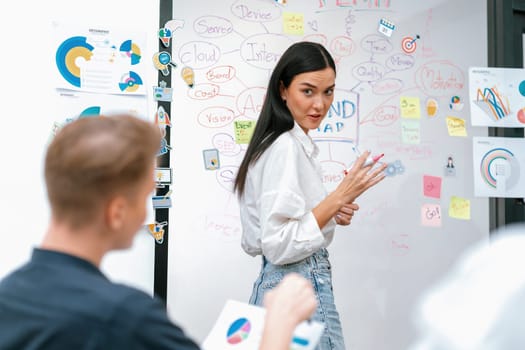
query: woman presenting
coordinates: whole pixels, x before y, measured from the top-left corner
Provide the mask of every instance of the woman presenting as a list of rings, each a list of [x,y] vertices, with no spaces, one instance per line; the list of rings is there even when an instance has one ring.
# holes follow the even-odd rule
[[[332,103],[336,74],[335,64],[330,54],[322,45],[311,42],[299,42],[290,46],[283,54],[272,72],[263,106],[253,134],[235,180],[234,189],[239,196],[242,227],[242,247],[250,256],[262,255],[262,265],[260,273],[254,284],[250,304],[262,305],[264,293],[275,287],[287,273],[296,272],[312,281],[319,305],[312,319],[325,323],[325,329],[317,350],[345,349],[340,320],[335,306],[327,247],[332,241],[336,224],[349,225],[354,213],[360,207],[353,201],[365,191],[383,180],[385,165],[374,167],[376,162],[365,165],[369,152],[364,152],[357,160],[334,191],[328,194],[322,182],[322,172],[317,156],[320,151],[307,132],[319,127]]]

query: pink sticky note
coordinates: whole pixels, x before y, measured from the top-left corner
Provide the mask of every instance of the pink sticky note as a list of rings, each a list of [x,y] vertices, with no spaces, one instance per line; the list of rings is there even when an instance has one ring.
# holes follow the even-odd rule
[[[439,204],[423,204],[421,208],[421,224],[424,226],[441,227],[441,208]]]
[[[441,195],[441,184],[442,180],[441,177],[432,176],[428,175],[424,175],[423,180],[423,188],[424,196],[428,197],[437,198],[439,199]]]

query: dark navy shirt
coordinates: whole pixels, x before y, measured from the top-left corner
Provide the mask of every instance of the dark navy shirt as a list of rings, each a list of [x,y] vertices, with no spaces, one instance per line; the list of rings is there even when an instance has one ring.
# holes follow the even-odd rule
[[[169,320],[163,302],[139,290],[120,284],[113,283],[94,265],[87,261],[70,255],[48,250],[34,249],[31,260],[27,263],[0,281],[0,350],[43,349],[105,349],[171,349],[180,350],[199,349],[198,345],[188,338],[181,329]]]

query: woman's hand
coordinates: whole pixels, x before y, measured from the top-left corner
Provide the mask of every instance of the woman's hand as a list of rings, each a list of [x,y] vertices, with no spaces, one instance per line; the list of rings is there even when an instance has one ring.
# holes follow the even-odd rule
[[[377,161],[365,166],[364,165],[367,159],[370,155],[370,151],[366,151],[355,161],[351,169],[347,173],[342,182],[338,186],[335,191],[339,193],[344,200],[344,203],[351,203],[364,192],[381,181],[385,178],[384,170],[385,170],[388,164],[383,164],[374,168],[377,162]]]
[[[347,171],[345,176],[339,185],[320,202],[317,206],[311,210],[318,224],[321,229],[331,220],[335,219],[338,224],[343,225],[348,225],[351,220],[350,214],[353,214],[354,209],[350,206],[351,212],[344,208],[352,203],[364,192],[381,181],[385,178],[384,171],[388,164],[377,165],[377,160],[368,165],[364,165],[371,152],[367,151],[362,154],[354,163],[351,169]],[[340,214],[339,219],[336,214]]]
[[[337,213],[335,217],[337,224],[346,226],[350,224],[355,212],[355,211],[359,210],[359,206],[355,203],[349,203],[342,206]]]

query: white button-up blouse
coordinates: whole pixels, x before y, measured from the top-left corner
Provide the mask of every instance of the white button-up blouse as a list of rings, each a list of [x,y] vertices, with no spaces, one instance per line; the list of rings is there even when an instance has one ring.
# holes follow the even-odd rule
[[[293,129],[280,135],[274,142],[248,170],[244,192],[240,199],[240,212],[242,227],[242,247],[251,256],[262,254],[273,264],[286,264],[299,261],[311,255],[321,248],[327,247],[332,241],[336,224],[333,217],[321,230],[311,210],[328,195],[322,181],[322,170],[317,157],[319,150],[311,138],[296,122]]]

